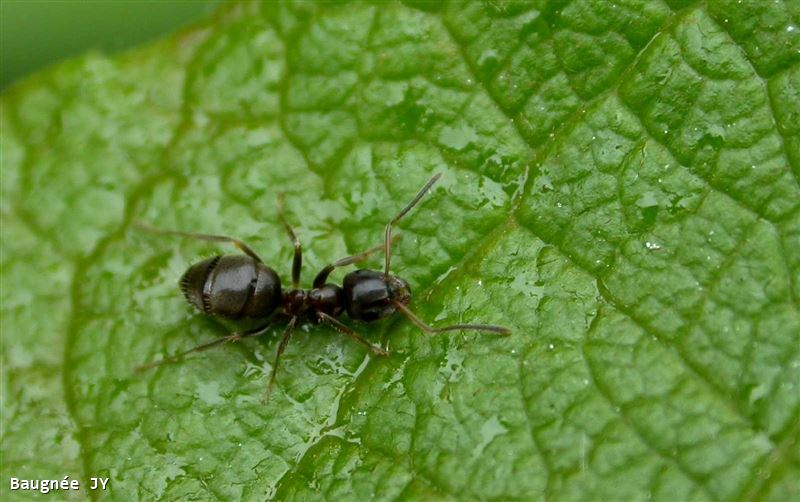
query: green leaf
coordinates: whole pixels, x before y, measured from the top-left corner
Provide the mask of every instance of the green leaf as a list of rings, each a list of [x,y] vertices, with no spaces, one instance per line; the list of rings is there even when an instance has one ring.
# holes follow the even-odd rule
[[[85,56],[35,76],[2,95],[2,471],[4,496],[10,496],[8,479],[80,479],[87,497],[89,476],[109,477],[111,499],[541,499],[786,500],[800,497],[800,5],[791,1],[572,1],[526,3],[230,4],[207,23],[121,57]],[[152,235],[131,226],[137,220],[165,228],[234,235],[247,241],[288,280],[291,246],[276,218],[276,195],[284,191],[288,216],[305,245],[304,282],[328,262],[380,243],[383,225],[435,171],[444,173],[440,184],[398,228],[393,265],[415,291],[414,309],[430,323],[479,322],[510,326],[510,338],[464,332],[427,337],[401,318],[357,327],[365,336],[392,349],[391,357],[378,358],[326,327],[308,325],[297,331],[283,358],[277,387],[268,406],[261,403],[280,331],[139,374],[132,368],[223,335],[230,330],[189,309],[175,286],[182,272],[196,260],[221,251],[217,245]]]

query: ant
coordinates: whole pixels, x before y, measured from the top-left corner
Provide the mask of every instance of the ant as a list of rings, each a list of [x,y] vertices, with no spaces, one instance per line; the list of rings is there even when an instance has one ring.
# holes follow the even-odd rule
[[[326,323],[366,347],[377,355],[389,355],[388,351],[369,342],[336,318],[346,312],[352,320],[369,322],[385,318],[398,311],[424,332],[431,334],[449,331],[468,330],[489,332],[506,335],[511,333],[508,328],[484,324],[459,324],[436,328],[430,327],[408,308],[411,296],[409,284],[403,279],[389,273],[391,256],[392,227],[416,205],[442,174],[436,174],[421,188],[417,194],[385,227],[383,244],[341,259],[326,266],[317,274],[310,289],[300,289],[300,275],[302,263],[302,248],[299,240],[283,214],[282,199],[278,199],[279,217],[294,246],[291,289],[282,289],[279,276],[245,243],[232,237],[159,229],[138,224],[140,228],[157,233],[201,240],[234,244],[243,254],[214,256],[191,266],[180,279],[180,287],[187,301],[203,313],[230,320],[246,318],[267,319],[265,323],[253,329],[235,332],[166,358],[137,367],[136,371],[143,371],[219,345],[261,335],[267,332],[274,323],[273,313],[280,308],[283,315],[289,318],[278,347],[264,399],[268,400],[275,382],[279,361],[289,342],[295,327],[300,319],[307,319],[314,323]],[[384,271],[361,269],[346,274],[342,286],[325,282],[335,269],[360,262],[381,249],[384,253]]]

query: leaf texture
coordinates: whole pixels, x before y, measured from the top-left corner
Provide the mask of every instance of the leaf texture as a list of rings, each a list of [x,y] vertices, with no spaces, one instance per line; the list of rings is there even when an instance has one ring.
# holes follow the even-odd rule
[[[800,497],[800,15],[793,1],[623,1],[557,0],[528,2],[382,3],[232,3],[204,24],[120,57],[89,55],[36,75],[2,95],[2,476],[34,479],[110,477],[110,499],[342,500],[589,499],[784,500]],[[131,368],[222,335],[230,330],[190,310],[174,285],[189,264],[221,251],[216,245],[150,235],[131,226],[137,220],[165,228],[233,235],[246,241],[288,281],[291,246],[276,216],[276,195],[285,192],[287,214],[304,244],[304,283],[323,265],[381,242],[383,225],[435,171],[445,176],[400,228],[392,265],[416,293],[413,307],[432,324],[479,322],[510,326],[512,337],[459,332],[427,337],[402,319],[355,327],[369,339],[386,344],[393,355],[380,359],[325,327],[309,325],[297,332],[282,361],[277,388],[268,406],[261,403],[280,328],[263,338],[223,347],[141,375]],[[77,496],[100,498],[84,488]]]

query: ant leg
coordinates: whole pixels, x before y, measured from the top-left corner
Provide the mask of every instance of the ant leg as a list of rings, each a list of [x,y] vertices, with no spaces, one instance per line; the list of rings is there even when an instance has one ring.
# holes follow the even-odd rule
[[[392,226],[396,223],[415,206],[431,187],[440,177],[442,173],[438,173],[431,178],[420,190],[411,202],[403,209],[391,220],[387,224],[385,228],[384,243],[385,264],[384,275],[388,277],[390,266],[391,251],[390,247],[392,240],[391,236]]]
[[[298,319],[297,316],[293,316],[287,325],[282,336],[282,338],[278,347],[274,363],[272,369],[267,389],[262,398],[262,402],[268,402],[275,382],[279,364],[279,360],[286,348],[293,332],[294,327]]]
[[[279,217],[293,243],[294,249],[294,253],[292,267],[292,276],[293,286],[296,290],[299,288],[302,263],[302,249],[301,244],[295,233],[285,217],[283,209],[283,194],[279,194],[278,199],[278,211]]]
[[[501,326],[481,324],[460,324],[436,328],[432,328],[425,323],[405,305],[392,299],[392,302],[402,314],[406,316],[410,321],[423,331],[429,334],[434,334],[449,331],[455,331],[466,330],[490,332],[502,335],[511,335],[511,330]]]
[[[356,333],[355,331],[343,324],[335,318],[323,312],[318,312],[317,315],[320,321],[328,323],[337,330],[353,339],[355,341],[369,348],[375,355],[388,356],[389,352],[381,347],[376,345],[374,345]]]
[[[226,242],[232,244],[246,254],[254,259],[259,263],[263,263],[260,257],[249,247],[241,240],[226,236],[196,233],[192,233],[174,230],[168,230],[150,226],[142,223],[137,222],[133,225],[142,230],[157,234],[166,235],[170,235],[201,240],[217,242]]]
[[[328,265],[321,270],[314,279],[313,286],[315,288],[323,287],[328,277],[336,268],[342,267],[362,261],[372,254],[385,248],[383,244],[382,244],[355,255],[348,256]],[[399,239],[400,235],[393,238],[393,242]]]
[[[267,331],[273,323],[271,321],[266,324],[253,329],[241,332],[234,332],[230,334],[200,345],[180,353],[149,363],[138,366],[135,369],[136,372],[141,372],[163,364],[175,362],[192,353],[204,351],[209,349],[215,346],[231,342],[235,342],[242,339],[261,335]]]

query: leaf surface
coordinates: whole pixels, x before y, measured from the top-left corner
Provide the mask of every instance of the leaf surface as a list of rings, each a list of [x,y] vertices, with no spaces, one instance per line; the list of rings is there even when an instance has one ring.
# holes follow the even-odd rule
[[[800,125],[800,10],[794,1],[569,1],[527,3],[229,4],[205,24],[118,58],[90,55],[39,74],[2,95],[2,188],[3,476],[33,479],[108,477],[113,499],[488,499],[787,499],[800,497]],[[512,337],[456,332],[428,338],[402,319],[354,327],[393,352],[378,358],[327,328],[309,325],[298,330],[282,360],[277,389],[268,405],[260,403],[281,330],[139,375],[131,368],[223,335],[230,329],[191,311],[174,285],[189,263],[220,252],[220,246],[147,234],[131,226],[137,220],[165,228],[232,235],[245,240],[288,281],[291,245],[276,217],[276,195],[285,192],[287,214],[304,244],[304,283],[325,264],[381,242],[383,225],[435,171],[445,174],[423,203],[399,226],[392,267],[412,284],[415,311],[434,325],[475,321],[510,326]]]

